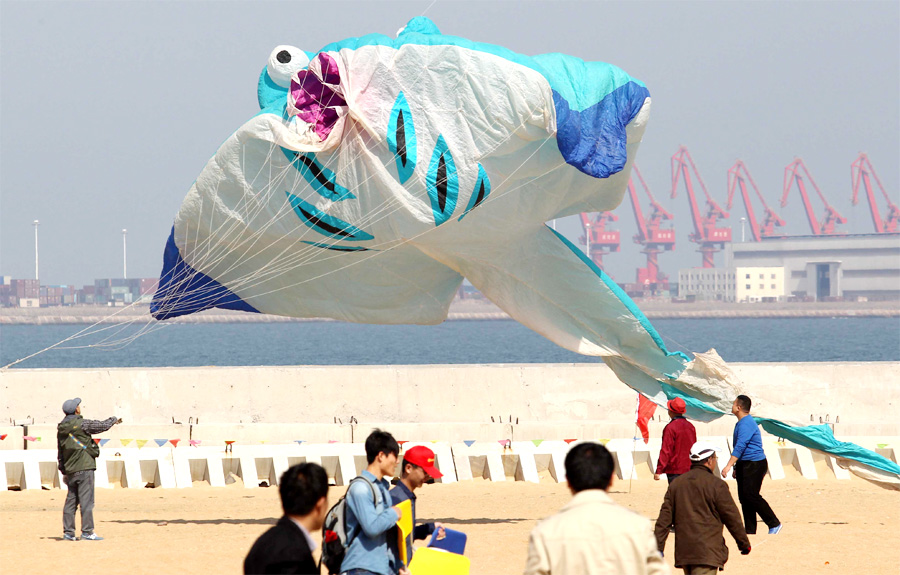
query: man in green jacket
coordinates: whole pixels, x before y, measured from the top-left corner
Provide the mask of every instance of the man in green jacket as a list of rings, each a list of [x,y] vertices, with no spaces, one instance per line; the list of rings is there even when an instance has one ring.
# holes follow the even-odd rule
[[[114,416],[102,421],[84,419],[81,414],[80,397],[64,401],[63,408],[65,417],[58,425],[58,465],[68,489],[63,515],[64,539],[68,541],[77,541],[75,534],[75,511],[80,504],[82,519],[82,539],[98,541],[103,539],[94,533],[93,511],[94,503],[94,472],[96,468],[96,459],[100,453],[99,447],[92,438],[92,434],[102,433],[121,421]]]

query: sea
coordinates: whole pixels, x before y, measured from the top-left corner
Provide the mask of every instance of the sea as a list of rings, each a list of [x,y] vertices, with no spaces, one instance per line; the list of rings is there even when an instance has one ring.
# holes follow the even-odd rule
[[[474,321],[448,321],[436,326],[393,326],[352,324],[336,322],[178,324],[159,323],[122,326],[52,325],[0,325],[0,367],[58,344],[16,365],[12,369],[47,368],[168,367],[205,366],[473,364],[588,363],[600,360],[567,351],[513,320],[478,320]],[[670,351],[695,352],[715,348],[727,362],[746,362],[900,361],[900,318],[836,318],[730,319],[660,319],[653,322]]]

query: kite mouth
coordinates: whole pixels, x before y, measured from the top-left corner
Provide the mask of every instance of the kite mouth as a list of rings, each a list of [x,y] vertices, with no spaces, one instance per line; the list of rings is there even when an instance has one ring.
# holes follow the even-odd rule
[[[342,93],[340,72],[337,62],[328,54],[320,53],[310,63],[307,69],[298,71],[292,78],[288,96],[288,109],[290,114],[306,122],[322,141],[326,140],[338,121],[345,113],[347,105]]]

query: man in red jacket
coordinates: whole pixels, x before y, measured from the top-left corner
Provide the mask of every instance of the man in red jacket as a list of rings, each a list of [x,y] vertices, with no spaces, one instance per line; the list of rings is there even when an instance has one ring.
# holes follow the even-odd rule
[[[659,480],[661,474],[665,474],[670,485],[678,476],[687,472],[691,469],[690,450],[696,440],[696,431],[694,427],[684,416],[687,407],[683,399],[676,398],[667,402],[668,411],[671,421],[665,426],[662,436],[662,445],[655,474],[653,480]]]

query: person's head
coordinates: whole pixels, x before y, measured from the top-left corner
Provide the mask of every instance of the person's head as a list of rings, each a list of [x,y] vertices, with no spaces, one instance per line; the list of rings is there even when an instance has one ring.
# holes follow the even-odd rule
[[[324,469],[316,463],[302,463],[291,467],[282,474],[279,483],[279,490],[284,514],[297,517],[310,517],[314,529],[321,528],[328,510],[327,500],[328,486],[328,478]]]
[[[437,479],[442,477],[442,473],[435,467],[435,455],[433,451],[427,447],[423,446],[415,446],[406,451],[403,457],[401,477],[408,486],[413,490],[419,487],[431,479]]]
[[[751,400],[748,396],[744,395],[739,395],[734,401],[732,407],[732,414],[737,415],[740,413],[744,413],[746,414],[750,412],[752,404]]]
[[[700,441],[693,444],[690,450],[690,459],[692,466],[699,465],[705,466],[714,471],[717,466],[717,455],[719,448],[709,443]]]
[[[681,398],[675,398],[667,402],[667,407],[670,418],[674,418],[679,416],[683,416],[686,412],[686,405],[685,401]]]
[[[608,450],[601,444],[589,442],[583,442],[570,449],[565,459],[565,468],[568,484],[573,494],[589,489],[608,490],[612,483],[612,478],[615,468],[615,464],[612,456]]]
[[[76,397],[72,399],[66,400],[63,404],[62,409],[65,415],[74,415],[81,414],[81,409],[80,405],[82,400]]]
[[[378,429],[374,429],[366,439],[365,446],[367,461],[369,465],[376,464],[383,475],[388,475],[393,476],[395,472],[398,456],[400,450],[399,445],[393,436],[388,432]]]

